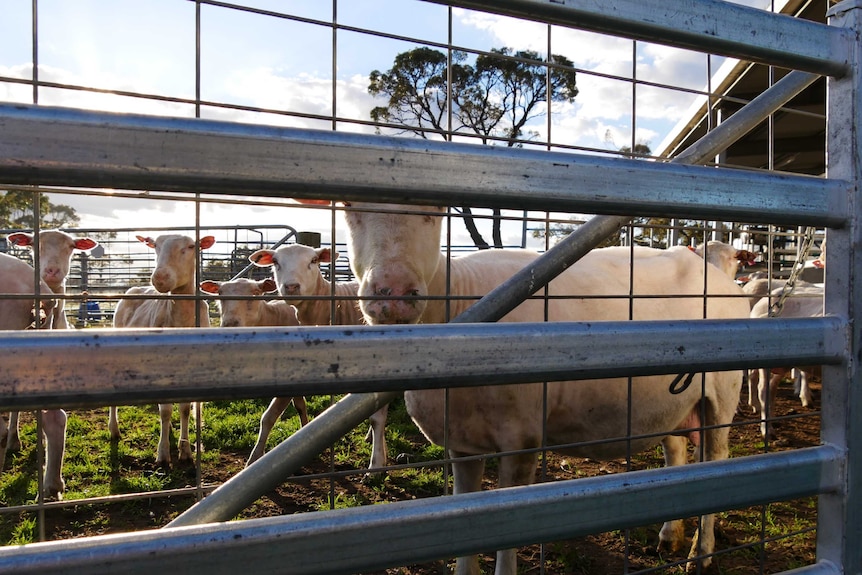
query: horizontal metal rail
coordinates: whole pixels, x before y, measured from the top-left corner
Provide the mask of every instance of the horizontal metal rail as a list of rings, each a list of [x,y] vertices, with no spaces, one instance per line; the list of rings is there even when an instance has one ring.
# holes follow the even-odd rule
[[[331,199],[439,205],[468,205],[590,213],[671,217],[699,217],[722,220],[839,227],[846,221],[849,182],[800,176],[662,163],[578,154],[369,135],[258,126],[205,120],[116,114],[47,107],[0,105],[0,183],[171,190],[219,194]]]
[[[794,365],[840,364],[844,349],[829,349],[826,342],[842,340],[847,323],[836,317],[794,319],[615,322],[488,323],[393,326],[162,329],[0,332],[0,409],[72,408],[171,400],[205,400],[329,393],[346,393],[580,379]]]
[[[615,0],[611,2],[569,2],[558,0],[428,0],[432,2],[554,24],[728,56],[746,60],[829,75],[843,76],[848,70],[849,48],[854,39],[852,31],[735,4],[714,0],[671,2],[664,0]]]
[[[134,573],[149,574],[168,565],[175,572],[235,573],[254,556],[255,571],[304,574],[361,572],[501,548],[558,540],[718,511],[836,491],[840,488],[842,452],[830,445],[658,470],[647,470],[467,494],[337,510],[43,543],[0,549],[0,573],[17,574],[61,571],[67,574]],[[379,545],[369,545],[369,532],[377,542],[385,541],[386,552],[381,554]]]

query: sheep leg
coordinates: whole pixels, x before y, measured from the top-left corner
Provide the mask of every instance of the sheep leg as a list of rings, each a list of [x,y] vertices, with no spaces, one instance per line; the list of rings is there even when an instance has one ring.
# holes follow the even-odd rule
[[[111,440],[114,441],[119,440],[121,436],[119,428],[117,407],[112,405],[109,409],[109,417],[108,426]]]
[[[728,404],[723,406],[714,398],[705,402],[705,418],[704,443],[700,450],[697,450],[698,458],[707,461],[718,461],[727,459],[729,455],[729,438],[730,428],[726,425],[732,421],[736,406]],[[688,558],[692,559],[704,555],[710,555],[714,552],[715,544],[715,517],[713,513],[701,516],[698,528],[693,538]],[[712,557],[707,557],[702,559],[690,561],[686,566],[686,573],[700,573],[712,564]]]
[[[484,470],[484,460],[459,461],[455,461],[452,465],[454,480],[454,494],[474,492],[481,490],[481,482]],[[473,556],[461,557],[457,557],[454,575],[480,575],[478,556],[474,555]],[[455,458],[465,455],[450,451],[450,457]]]
[[[500,467],[498,479],[498,486],[502,488],[523,485],[528,485],[534,483],[538,454],[522,454],[500,458]],[[496,556],[495,575],[515,575],[517,571],[517,549],[511,549],[498,550]]]
[[[8,436],[6,448],[10,451],[20,451],[21,445],[19,435],[19,412],[15,411],[10,412],[8,430]]]
[[[159,404],[160,424],[160,433],[156,463],[158,465],[162,465],[169,466],[171,462],[170,447],[170,437],[172,426],[171,420],[173,408],[173,404]]]
[[[773,410],[774,398],[781,379],[781,374],[770,374],[765,370],[761,370],[761,378],[758,386],[759,398],[761,405],[761,431],[762,437],[766,438],[770,435],[774,435],[774,431],[769,430],[768,418],[771,417]]]
[[[293,404],[299,416],[301,426],[303,427],[308,424],[309,418],[308,420],[307,404],[304,396],[296,396],[292,398]]]
[[[683,519],[673,519],[665,522],[660,530],[657,551],[667,550],[672,553],[678,552],[682,547],[685,541],[684,524]],[[682,465],[687,464],[687,439],[682,436],[671,435],[664,438],[662,444],[666,467]]]
[[[0,413],[0,472],[3,468],[5,463],[5,457],[7,449],[8,442],[9,430],[5,417]]]
[[[761,372],[765,370],[757,369],[753,369],[747,371],[748,379],[748,399],[747,403],[752,409],[752,413],[759,413],[761,409],[758,392]]]
[[[812,397],[808,381],[808,375],[806,371],[795,367],[793,371],[794,375],[794,393],[800,398],[802,406],[808,408],[812,402]]]
[[[43,486],[43,498],[50,500],[60,500],[66,487],[62,478],[62,464],[64,455],[67,415],[63,410],[42,410],[42,424],[46,447],[46,462]]]
[[[386,466],[388,459],[387,447],[385,439],[385,427],[388,414],[388,404],[373,414],[369,419],[371,425],[372,443],[372,454],[369,469],[378,468]]]
[[[246,466],[250,465],[264,455],[267,441],[272,429],[287,407],[294,398],[286,397],[275,397],[263,414],[261,418],[258,438],[256,443],[247,462]],[[305,407],[305,402],[303,398],[303,407]],[[300,417],[302,421],[302,411]]]
[[[180,414],[180,437],[178,443],[179,462],[193,460],[193,454],[191,448],[189,436],[189,424],[191,409],[191,403],[180,403],[178,406]],[[198,413],[200,416],[200,409],[198,406]]]

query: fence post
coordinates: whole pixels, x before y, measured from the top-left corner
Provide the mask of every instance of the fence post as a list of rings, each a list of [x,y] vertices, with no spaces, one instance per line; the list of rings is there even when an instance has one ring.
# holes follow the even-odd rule
[[[822,441],[843,449],[847,457],[842,492],[820,495],[818,509],[817,550],[818,560],[831,562],[844,567],[844,573],[862,574],[862,478],[862,447],[857,447],[862,439],[862,374],[858,357],[862,350],[862,323],[853,319],[861,316],[855,312],[862,306],[862,234],[860,177],[862,173],[862,138],[859,131],[862,106],[862,91],[860,87],[862,52],[859,35],[862,30],[862,0],[845,0],[828,11],[829,25],[855,29],[855,38],[849,52],[849,73],[841,77],[829,77],[827,81],[827,177],[854,182],[848,202],[848,226],[828,230],[829,248],[828,252],[826,314],[848,318],[848,330],[836,344],[844,346],[847,364],[823,368],[822,417],[821,429]]]

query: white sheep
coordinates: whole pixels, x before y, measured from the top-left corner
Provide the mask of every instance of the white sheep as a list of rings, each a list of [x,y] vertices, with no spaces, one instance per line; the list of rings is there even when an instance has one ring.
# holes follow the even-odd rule
[[[126,291],[126,296],[138,296],[134,299],[122,299],[117,305],[114,316],[114,328],[139,328],[158,327],[163,328],[210,327],[207,303],[190,298],[172,299],[153,299],[139,296],[157,296],[165,294],[186,296],[196,294],[195,271],[198,251],[211,247],[216,242],[213,236],[202,237],[199,242],[185,235],[169,234],[153,238],[136,236],[138,240],[155,250],[156,265],[151,277],[151,286],[133,287]],[[156,464],[167,465],[171,464],[170,445],[171,419],[174,404],[159,404],[160,422],[160,434]],[[190,403],[180,403],[180,437],[178,445],[180,461],[191,460],[193,456],[189,439]],[[109,429],[113,440],[120,436],[116,407],[111,407],[109,415]],[[201,404],[197,403],[198,418],[201,418]]]
[[[740,371],[706,373],[704,385],[692,385],[677,394],[667,393],[673,375],[511,385],[405,391],[407,411],[428,439],[451,450],[456,494],[480,490],[484,460],[456,458],[585,442],[565,452],[600,459],[616,458],[662,443],[667,465],[683,465],[687,459],[686,433],[695,442],[705,435],[704,454],[707,461],[727,458],[729,429],[738,405],[742,376]],[[350,234],[351,264],[360,282],[359,293],[362,310],[369,324],[440,323],[463,312],[475,296],[482,296],[535,260],[538,254],[524,250],[485,250],[449,260],[440,250],[443,207],[351,203],[344,213]],[[710,264],[704,279],[704,261],[688,249],[606,248],[594,250],[571,266],[549,285],[550,300],[529,299],[507,315],[501,321],[553,321],[662,320],[747,317],[749,306],[735,282]],[[537,464],[536,453],[500,457],[498,484],[503,487],[533,483]],[[713,514],[703,515],[689,558],[705,554],[699,565],[708,566],[715,546]],[[667,521],[659,533],[661,543],[675,550],[685,542],[682,520]],[[517,569],[515,549],[497,551],[496,575],[514,575]],[[456,559],[457,575],[479,573],[476,556]],[[629,302],[627,294],[650,296]],[[547,411],[542,411],[546,393]],[[709,296],[704,305],[704,288]]]
[[[257,266],[274,268],[275,279],[280,295],[297,309],[297,317],[301,325],[357,325],[365,322],[356,302],[358,285],[356,281],[331,283],[322,276],[320,264],[335,261],[339,255],[328,248],[314,248],[295,244],[280,247],[275,250],[263,249],[250,254],[249,259]],[[382,408],[370,417],[372,442],[372,454],[369,469],[384,467],[388,458],[384,432],[388,411],[388,406]],[[254,457],[264,454],[260,438],[248,463],[254,462]],[[336,298],[334,302],[329,299],[333,294]]]
[[[19,232],[8,234],[7,238],[10,243],[35,249],[38,242],[39,266],[39,275],[42,282],[55,294],[62,297],[66,292],[66,282],[73,254],[77,251],[88,251],[99,245],[96,241],[86,237],[76,237],[59,230],[45,230],[38,233],[38,238],[31,233]],[[64,410],[42,410],[43,426],[46,443],[46,463],[43,493],[46,498],[61,498],[65,488],[61,470],[65,447],[65,435],[67,416]],[[64,299],[60,297],[53,308],[51,326],[55,329],[71,329],[64,310]],[[8,449],[20,449],[18,413],[14,412],[10,414],[8,437]],[[32,280],[29,279],[30,293],[32,293]],[[20,321],[16,315],[15,323]]]
[[[794,380],[794,393],[799,397],[803,407],[808,407],[812,402],[812,396],[809,385],[809,379],[814,366],[800,366],[791,368],[774,368],[770,370],[763,368],[749,371],[748,402],[754,412],[761,414],[761,433],[764,438],[770,435],[766,421],[774,410],[775,396],[778,385],[789,372]],[[782,317],[787,318],[818,317],[824,315],[824,289],[822,285],[798,281],[793,290],[783,301],[781,306],[773,313],[772,309],[781,297],[784,287],[774,288],[769,296],[762,298],[751,308],[750,318]]]
[[[258,281],[244,278],[238,278],[225,282],[208,280],[201,283],[201,290],[217,296],[221,314],[220,323],[222,327],[291,326],[299,325],[296,309],[284,301],[263,299],[263,295],[277,291],[276,282],[270,278]],[[286,408],[292,403],[298,412],[302,427],[308,423],[307,405],[304,396],[274,397],[261,418],[258,438],[248,460],[247,466],[264,455],[267,439],[272,429]]]

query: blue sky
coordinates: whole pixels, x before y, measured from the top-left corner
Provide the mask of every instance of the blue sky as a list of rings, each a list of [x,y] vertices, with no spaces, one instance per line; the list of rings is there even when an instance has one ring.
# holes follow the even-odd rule
[[[195,96],[195,3],[184,0],[38,0],[40,80],[188,99]],[[695,101],[689,93],[639,85],[634,97],[627,77],[701,90],[706,85],[708,69],[705,55],[638,42],[635,55],[632,41],[555,27],[551,29],[551,53],[566,55],[580,69],[602,75],[578,74],[579,94],[575,102],[553,107],[552,142],[613,150],[636,141],[657,146]],[[202,9],[202,47],[201,94],[203,100],[329,116],[332,112],[332,34],[330,28],[205,5]],[[367,92],[369,72],[389,69],[395,55],[418,44],[340,30],[337,39],[336,113],[341,118],[366,120],[375,102]],[[448,36],[448,7],[414,0],[341,0],[338,4],[338,24],[445,43]],[[458,9],[453,10],[452,32],[454,45],[480,50],[505,46],[547,52],[548,26]],[[130,220],[168,225],[193,225],[193,204],[154,204],[145,200],[98,200],[65,196],[59,201],[74,205],[82,217],[82,227],[124,226]],[[29,78],[31,73],[31,0],[0,0],[0,77]],[[45,88],[39,92],[40,104],[177,116],[194,116],[193,105]],[[284,12],[314,20],[331,21],[332,2],[324,0],[237,0],[255,8]],[[204,107],[203,118],[330,129],[330,122]],[[32,88],[0,80],[0,100],[32,103]],[[289,208],[248,208],[249,223],[290,218]],[[237,207],[204,208],[205,223],[237,222]],[[371,131],[368,127],[340,124],[339,129]],[[544,117],[532,127],[545,137]],[[763,0],[748,0],[739,3],[763,5]],[[713,72],[721,61],[712,59]]]

